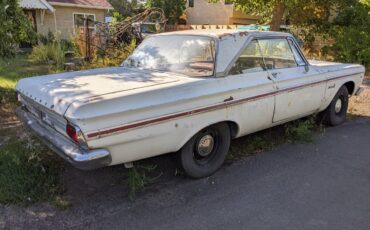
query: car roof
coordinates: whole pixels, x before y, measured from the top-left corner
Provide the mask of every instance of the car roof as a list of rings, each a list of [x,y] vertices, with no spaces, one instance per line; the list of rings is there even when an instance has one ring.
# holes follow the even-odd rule
[[[227,29],[202,29],[200,30],[184,30],[180,31],[168,32],[158,34],[156,34],[160,36],[173,35],[198,35],[216,37],[221,37],[229,35],[238,35],[236,34],[245,35],[255,35],[276,36],[291,36],[291,34],[287,33],[279,32],[263,31],[251,30],[247,30]]]

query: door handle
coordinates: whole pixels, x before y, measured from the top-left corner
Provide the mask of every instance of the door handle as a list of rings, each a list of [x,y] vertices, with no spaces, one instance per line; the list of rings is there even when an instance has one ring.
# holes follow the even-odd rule
[[[336,84],[335,83],[333,84],[328,86],[328,90],[329,89],[335,88]]]
[[[224,100],[224,102],[228,102],[234,100],[234,99],[231,95],[230,97]]]

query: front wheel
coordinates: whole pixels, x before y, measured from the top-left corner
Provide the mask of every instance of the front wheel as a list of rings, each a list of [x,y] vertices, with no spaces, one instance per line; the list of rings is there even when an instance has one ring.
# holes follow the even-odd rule
[[[202,130],[195,135],[184,145],[180,151],[179,156],[181,165],[187,175],[193,178],[200,178],[208,176],[212,174],[219,169],[222,165],[224,161],[229,150],[231,137],[230,130],[229,126],[225,123],[221,123],[214,125],[210,126]]]
[[[342,86],[337,93],[328,107],[323,113],[323,122],[328,125],[334,126],[342,124],[346,119],[347,112],[348,108],[349,95],[348,90],[346,86]]]

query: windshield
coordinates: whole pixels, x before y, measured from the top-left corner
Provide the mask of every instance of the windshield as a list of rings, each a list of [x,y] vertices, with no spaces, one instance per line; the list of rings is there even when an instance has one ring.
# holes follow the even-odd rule
[[[213,39],[209,37],[195,36],[165,35],[167,36],[154,36],[146,38],[143,42],[133,53],[129,58],[124,61],[123,66],[130,67],[175,72],[184,74],[192,77],[209,76],[213,75],[215,55],[215,43]]]

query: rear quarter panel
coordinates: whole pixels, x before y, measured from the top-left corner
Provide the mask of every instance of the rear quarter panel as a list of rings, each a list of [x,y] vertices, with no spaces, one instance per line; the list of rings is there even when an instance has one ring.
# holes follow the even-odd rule
[[[325,96],[324,96],[322,105],[319,111],[325,110],[329,105],[340,88],[345,84],[350,82],[354,82],[354,89],[352,95],[358,90],[361,85],[364,78],[365,70],[363,66],[356,64],[347,64],[328,62],[323,62],[311,61],[312,67],[316,69],[319,73],[323,75],[327,81],[326,86]]]

